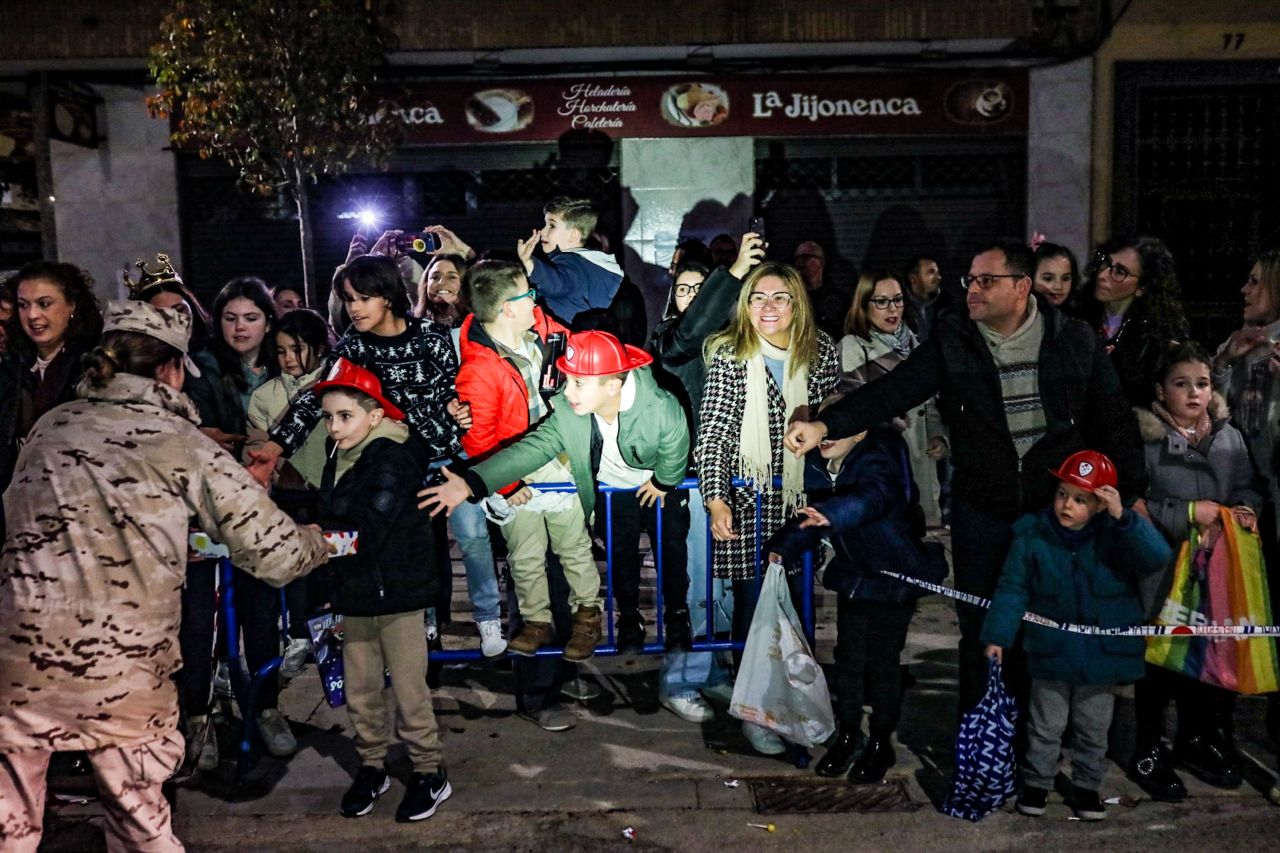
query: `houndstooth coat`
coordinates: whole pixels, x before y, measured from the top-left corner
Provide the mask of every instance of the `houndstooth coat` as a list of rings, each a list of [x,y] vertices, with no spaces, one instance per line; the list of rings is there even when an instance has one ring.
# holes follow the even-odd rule
[[[755,491],[747,488],[733,488],[730,484],[733,477],[741,475],[738,462],[742,414],[746,404],[746,364],[722,349],[710,358],[701,412],[696,459],[703,501],[726,499],[732,510],[738,539],[713,544],[713,572],[715,577],[743,580],[753,577],[756,567]],[[839,376],[838,348],[825,332],[818,332],[819,348],[816,363],[810,366],[808,378],[810,411],[815,413],[821,400],[835,389]],[[769,432],[773,453],[772,468],[780,476],[783,459],[783,443],[789,413],[784,412],[784,397],[771,376],[767,374],[769,402]],[[786,522],[781,492],[768,490],[763,495],[761,544]]]

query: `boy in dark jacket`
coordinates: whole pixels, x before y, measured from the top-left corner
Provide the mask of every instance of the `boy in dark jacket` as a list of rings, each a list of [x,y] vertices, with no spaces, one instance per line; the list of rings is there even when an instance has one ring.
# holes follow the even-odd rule
[[[395,818],[401,822],[426,819],[452,792],[443,767],[430,693],[426,685],[428,650],[423,627],[424,610],[434,598],[434,575],[421,569],[421,555],[432,552],[433,543],[430,519],[415,508],[414,497],[428,464],[427,453],[403,422],[404,413],[385,398],[379,379],[371,372],[340,358],[326,380],[316,384],[331,451],[322,476],[319,511],[329,526],[358,531],[358,553],[330,561],[334,609],[344,614],[344,673],[347,704],[362,765],[341,804],[341,815],[351,818],[368,814],[391,782],[382,766],[390,742],[386,730],[384,671],[389,671],[397,710],[397,736],[406,744],[414,771]]]
[[[930,552],[923,544],[924,519],[902,436],[895,427],[881,426],[855,436],[824,442],[806,457],[805,484],[810,502],[764,546],[770,558],[794,564],[824,536],[829,537],[835,552],[824,573],[823,585],[838,594],[836,652],[838,737],[814,770],[821,776],[834,777],[849,771],[849,781],[860,784],[879,782],[896,762],[891,740],[902,711],[900,658],[920,590],[879,573],[884,569],[937,582],[946,577],[945,557]],[[870,705],[869,739],[862,749],[861,723],[864,705]],[[840,398],[837,394],[826,401],[826,406]]]
[[[544,225],[518,244],[518,254],[526,273],[553,314],[566,325],[573,326],[579,313],[609,308],[623,278],[623,272],[613,257],[600,250],[587,248],[587,241],[596,228],[597,214],[590,200],[562,196],[551,199],[544,207]],[[534,257],[534,250],[541,245],[546,260]]]
[[[1164,571],[1172,555],[1168,544],[1148,521],[1122,506],[1114,464],[1102,453],[1086,450],[1070,455],[1053,475],[1060,480],[1052,506],[1015,523],[1015,538],[982,629],[987,654],[999,659],[1014,642],[1026,610],[1055,621],[1108,628],[1143,624],[1145,615],[1138,584],[1142,577]],[[1028,623],[1022,640],[1032,681],[1023,789],[1016,804],[1020,814],[1041,816],[1057,773],[1063,733],[1070,718],[1074,739],[1072,750],[1073,811],[1083,820],[1102,820],[1106,813],[1097,792],[1103,778],[1108,732],[1114,708],[1114,686],[1143,677],[1145,646],[1143,637],[1089,635]]]

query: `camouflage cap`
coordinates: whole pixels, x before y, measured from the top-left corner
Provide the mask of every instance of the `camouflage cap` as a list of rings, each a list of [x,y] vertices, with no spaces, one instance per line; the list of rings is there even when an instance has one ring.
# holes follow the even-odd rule
[[[132,300],[110,300],[104,311],[104,332],[117,331],[135,332],[147,335],[168,344],[183,353],[183,363],[188,374],[198,378],[201,373],[188,354],[189,341],[191,336],[192,318],[187,312],[176,308],[159,308],[144,302]]]

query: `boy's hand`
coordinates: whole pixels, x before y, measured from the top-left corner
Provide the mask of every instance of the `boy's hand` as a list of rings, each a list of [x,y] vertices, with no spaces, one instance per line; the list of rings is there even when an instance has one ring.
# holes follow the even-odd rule
[[[1116,488],[1109,486],[1101,486],[1096,489],[1094,493],[1100,500],[1104,509],[1111,515],[1113,519],[1119,520],[1123,514],[1124,508],[1121,502],[1120,495]]]
[[[465,260],[471,260],[476,254],[474,250],[460,239],[454,232],[442,225],[425,226],[422,231],[434,234],[439,238],[440,244],[439,248],[429,253],[431,255],[451,254],[460,256]]]
[[[463,431],[469,430],[472,425],[472,420],[470,404],[455,398],[446,403],[446,411],[458,424]]]
[[[432,517],[437,516],[442,508],[446,511],[446,516],[451,515],[454,509],[473,495],[465,480],[452,473],[447,467],[441,468],[445,483],[419,491],[417,497],[421,499],[417,508],[429,510]]]
[[[710,518],[710,528],[714,539],[718,541],[725,541],[737,539],[738,535],[733,528],[733,516],[732,511],[726,502],[720,499],[713,499],[705,502],[705,507]]]
[[[518,507],[527,503],[533,498],[533,493],[529,486],[522,486],[520,489],[505,498],[509,506]]]
[[[532,275],[533,271],[533,265],[532,261],[534,252],[540,241],[540,232],[535,228],[527,240],[517,240],[517,253],[521,262],[525,269],[526,275]]]
[[[1231,508],[1232,513],[1237,523],[1248,532],[1256,532],[1257,524],[1257,518],[1256,514],[1252,508],[1246,505],[1238,505]]]
[[[813,506],[802,506],[797,511],[797,515],[806,517],[800,524],[801,529],[805,528],[819,526],[830,526],[830,521]]]
[[[637,499],[641,506],[646,508],[654,505],[665,506],[663,501],[666,493],[655,486],[650,480],[636,490]]]
[[[752,267],[762,262],[765,254],[766,243],[755,232],[748,232],[742,236],[738,255],[733,264],[729,267],[729,271],[735,278],[742,279]]]
[[[791,424],[784,438],[784,447],[792,452],[798,458],[819,445],[828,432],[826,424],[820,421],[806,422],[796,421]]]
[[[985,650],[984,657],[990,658],[994,658],[998,663],[1003,664],[1003,651],[1002,647],[995,645],[988,645]]]

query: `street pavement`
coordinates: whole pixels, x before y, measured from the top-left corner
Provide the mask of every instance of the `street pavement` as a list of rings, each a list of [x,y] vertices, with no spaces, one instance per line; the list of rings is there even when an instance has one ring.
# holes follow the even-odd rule
[[[302,747],[290,760],[261,757],[245,786],[234,786],[230,729],[223,729],[223,767],[178,789],[176,823],[179,836],[195,851],[483,850],[558,851],[661,850],[1080,850],[1084,846],[1119,851],[1183,847],[1246,850],[1277,849],[1280,811],[1266,800],[1275,760],[1262,735],[1263,699],[1243,698],[1237,714],[1237,739],[1249,762],[1247,782],[1239,791],[1218,791],[1183,773],[1192,797],[1180,805],[1151,803],[1112,762],[1101,794],[1126,799],[1100,823],[1077,822],[1058,794],[1052,795],[1046,816],[1027,819],[1006,808],[976,824],[943,816],[936,810],[946,791],[956,719],[956,624],[951,603],[935,596],[921,601],[904,658],[916,683],[908,690],[891,781],[902,780],[910,800],[901,810],[881,813],[759,814],[753,798],[752,781],[819,781],[810,768],[754,754],[722,704],[714,721],[697,726],[680,720],[657,703],[658,657],[600,657],[581,667],[585,679],[603,688],[599,697],[583,704],[567,700],[577,722],[569,732],[548,733],[516,715],[509,667],[481,662],[445,666],[435,703],[453,795],[428,822],[397,825],[393,817],[409,767],[403,751],[393,751],[389,764],[397,781],[368,817],[340,818],[337,805],[358,764],[345,711],[327,706],[313,667],[283,690],[281,702]],[[44,850],[100,850],[102,842],[93,805],[55,807]],[[1132,700],[1121,696],[1113,738],[1113,757],[1123,762],[1132,741]],[[834,634],[834,601],[825,595],[819,601],[818,657],[830,663]],[[453,622],[445,645],[463,648],[479,644],[472,624]]]

